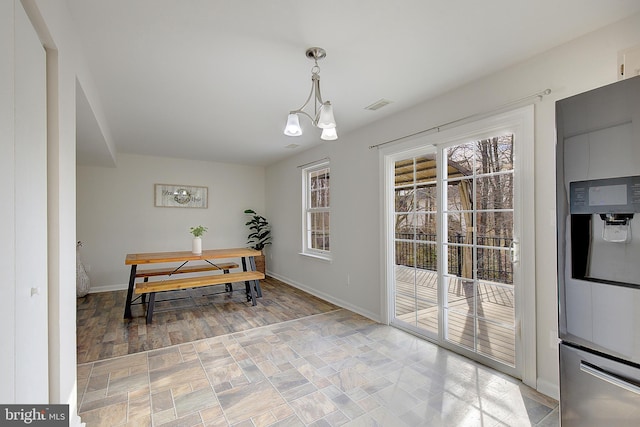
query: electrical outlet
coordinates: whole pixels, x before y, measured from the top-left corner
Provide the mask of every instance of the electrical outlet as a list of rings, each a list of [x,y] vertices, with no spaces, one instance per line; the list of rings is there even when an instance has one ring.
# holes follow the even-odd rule
[[[346,285],[349,286],[350,284],[350,276],[351,275],[347,274],[346,281]]]

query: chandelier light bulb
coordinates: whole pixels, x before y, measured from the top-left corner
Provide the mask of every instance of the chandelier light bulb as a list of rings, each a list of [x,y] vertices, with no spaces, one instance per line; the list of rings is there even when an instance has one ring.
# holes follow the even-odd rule
[[[321,139],[324,140],[336,140],[338,139],[337,132],[335,127],[331,128],[325,128],[322,130]]]
[[[284,134],[288,136],[298,136],[302,135],[302,130],[299,123],[299,119],[297,114],[289,113],[286,126],[284,130]]]
[[[320,113],[318,121],[317,126],[322,129],[328,129],[336,127],[336,122],[333,114],[333,110],[331,105],[329,101],[327,101],[321,106]]]

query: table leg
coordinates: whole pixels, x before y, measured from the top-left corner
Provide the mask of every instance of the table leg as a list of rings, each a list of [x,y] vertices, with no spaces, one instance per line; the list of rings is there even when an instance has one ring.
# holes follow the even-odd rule
[[[232,283],[226,283],[225,286],[225,291],[228,292],[233,292],[233,288]],[[223,270],[223,274],[229,274],[230,271],[227,269],[225,270]]]
[[[247,296],[247,300],[252,302],[252,306],[256,306],[257,304],[256,297],[256,293],[254,287],[253,281],[246,281],[245,284]]]
[[[261,297],[262,295],[259,283],[256,279],[255,281],[247,281],[245,282],[247,297],[247,299],[252,301],[253,306],[257,305],[256,297]],[[243,257],[241,258],[243,269],[243,271],[255,271],[256,269],[254,257]],[[249,270],[247,267],[247,263],[246,258],[249,258]]]
[[[147,305],[146,322],[146,324],[151,324],[152,322],[152,317],[154,308],[155,300],[155,292],[151,292],[149,296],[149,301]]]
[[[255,290],[258,298],[262,298],[262,293],[260,284],[259,280],[255,280],[254,283]],[[252,271],[256,271],[255,257],[249,257],[250,270]]]
[[[132,318],[131,309],[131,304],[135,281],[137,266],[136,264],[131,265],[131,269],[128,288],[126,301],[125,305],[124,318],[128,318],[128,319]]]

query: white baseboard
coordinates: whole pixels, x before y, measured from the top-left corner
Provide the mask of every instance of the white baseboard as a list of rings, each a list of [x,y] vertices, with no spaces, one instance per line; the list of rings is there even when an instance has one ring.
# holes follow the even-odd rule
[[[305,285],[283,276],[267,271],[267,275],[283,282],[293,287],[301,290],[338,306],[349,310],[372,320],[381,324],[380,316],[379,314],[370,312],[352,304],[322,292],[320,292]]]
[[[77,414],[73,414],[73,413],[70,415],[69,426],[86,427],[86,425]]]
[[[556,400],[559,400],[560,394],[559,389],[559,385],[555,383],[552,383],[548,381],[539,379],[537,382],[537,391],[550,397]]]
[[[127,290],[128,286],[128,284],[113,284],[111,285],[95,286],[91,286],[89,290],[89,293],[94,293],[109,292],[114,291]]]

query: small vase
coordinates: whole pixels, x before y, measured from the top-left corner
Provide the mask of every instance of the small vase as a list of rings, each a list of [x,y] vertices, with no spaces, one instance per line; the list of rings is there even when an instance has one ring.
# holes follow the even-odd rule
[[[195,254],[200,255],[202,252],[202,241],[200,237],[194,237],[192,243],[192,253]]]

